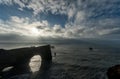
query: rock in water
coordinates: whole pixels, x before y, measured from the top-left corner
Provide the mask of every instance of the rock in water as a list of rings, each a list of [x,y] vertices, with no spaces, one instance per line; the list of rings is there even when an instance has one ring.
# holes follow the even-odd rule
[[[116,65],[114,66],[109,68],[107,72],[108,79],[120,79],[120,65]]]

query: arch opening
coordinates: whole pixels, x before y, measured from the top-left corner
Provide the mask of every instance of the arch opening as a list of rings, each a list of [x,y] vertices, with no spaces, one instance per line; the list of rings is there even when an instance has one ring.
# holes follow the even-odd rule
[[[29,64],[30,68],[30,69],[33,73],[37,71],[39,71],[40,67],[41,67],[42,59],[40,55],[34,55],[30,60]]]

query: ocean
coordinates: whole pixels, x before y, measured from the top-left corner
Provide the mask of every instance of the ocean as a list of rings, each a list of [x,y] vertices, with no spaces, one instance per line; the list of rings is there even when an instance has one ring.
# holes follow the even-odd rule
[[[33,70],[32,74],[27,72],[20,74],[18,74],[10,76],[9,74],[9,77],[7,72],[7,74],[3,74],[3,79],[107,79],[106,73],[108,68],[115,65],[120,64],[120,51],[119,47],[117,48],[110,46],[100,45],[96,45],[78,44],[51,44],[56,47],[54,49],[50,49],[52,50],[52,54],[53,58],[52,62],[47,64],[47,69],[45,69],[42,67],[41,66],[41,61],[40,56],[34,56],[31,60],[30,65],[32,70]],[[8,49],[24,47],[33,46],[45,45],[43,44],[21,44],[17,43],[19,44],[0,44],[0,48]],[[89,50],[89,47],[92,47],[93,49],[94,50]],[[56,52],[56,56],[55,54]]]

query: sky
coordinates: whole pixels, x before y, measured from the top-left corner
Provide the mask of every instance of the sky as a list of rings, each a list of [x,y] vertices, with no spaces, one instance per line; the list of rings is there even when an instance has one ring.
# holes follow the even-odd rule
[[[120,0],[0,0],[0,42],[17,42],[24,41],[22,42],[34,41],[38,42],[44,40],[53,41],[57,41],[67,39],[93,39],[91,38],[100,39],[115,39],[119,40],[120,38]]]

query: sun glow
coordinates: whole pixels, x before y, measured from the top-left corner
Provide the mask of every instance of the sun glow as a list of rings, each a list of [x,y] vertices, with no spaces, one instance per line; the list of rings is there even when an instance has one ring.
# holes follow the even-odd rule
[[[31,30],[31,34],[35,36],[38,36],[39,34],[39,30],[36,28],[32,28]]]

